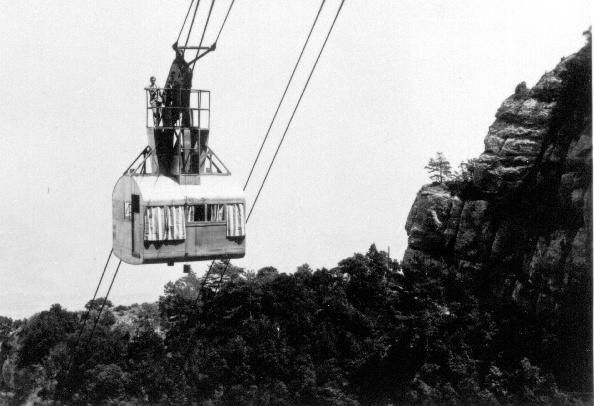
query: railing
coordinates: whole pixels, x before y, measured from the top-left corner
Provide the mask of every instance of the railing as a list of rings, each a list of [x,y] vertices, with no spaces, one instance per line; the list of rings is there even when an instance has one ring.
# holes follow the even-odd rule
[[[207,131],[210,127],[210,91],[193,89],[165,88],[145,88],[146,96],[146,128],[166,129],[195,128]]]

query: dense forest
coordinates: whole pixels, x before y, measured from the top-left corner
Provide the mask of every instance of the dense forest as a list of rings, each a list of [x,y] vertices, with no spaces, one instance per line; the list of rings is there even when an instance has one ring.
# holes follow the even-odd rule
[[[561,332],[552,324],[526,314],[522,308],[483,301],[473,291],[472,275],[463,275],[451,269],[429,269],[425,275],[404,273],[398,263],[372,245],[367,252],[343,259],[336,268],[312,270],[306,263],[291,274],[280,273],[270,266],[253,273],[217,262],[206,281],[191,273],[166,286],[158,303],[115,307],[108,301],[92,338],[87,327],[75,352],[78,330],[84,312],[70,312],[58,304],[22,322],[2,318],[2,391],[5,404],[22,404],[25,400],[62,404],[81,403],[136,404],[260,405],[519,404],[580,404],[579,397],[562,391],[555,379],[564,372],[546,364],[540,349],[553,347]],[[86,305],[92,320],[105,300],[99,299]]]

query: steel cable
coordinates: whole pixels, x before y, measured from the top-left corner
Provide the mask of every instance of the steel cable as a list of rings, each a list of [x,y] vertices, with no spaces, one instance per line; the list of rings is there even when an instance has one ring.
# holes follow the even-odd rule
[[[199,43],[198,52],[200,51],[200,47],[202,46],[204,38],[209,22],[212,12],[214,4],[214,0],[212,0],[204,27],[203,31],[202,32],[201,38]]]
[[[187,35],[184,47],[187,47],[191,32],[193,28],[196,15],[199,7],[200,1],[201,0],[198,0],[194,11],[192,21],[189,27],[188,35]]]
[[[73,356],[70,360],[68,364],[68,368],[67,369],[69,375],[70,369],[72,365],[73,359],[77,352],[79,343],[91,310],[91,307],[89,307],[86,312],[80,324],[80,328],[75,345],[73,351]],[[91,302],[95,300],[103,279],[108,265],[110,260],[113,253],[113,247],[109,254],[102,273],[99,281],[97,285]]]
[[[105,305],[108,299],[111,290],[118,273],[122,261],[120,260],[118,263],[116,270],[112,279],[106,295],[96,318],[88,340],[87,341],[89,344],[92,339],[97,325]]]
[[[180,29],[176,42],[178,42],[180,38],[186,23],[188,17],[192,7],[194,0],[191,0],[191,3],[189,7],[183,23]]]
[[[258,161],[264,146],[267,140],[278,113],[286,95],[299,64],[306,48],[308,44],[310,38],[318,19],[326,0],[323,0],[318,11],[314,21],[311,27],[306,40],[303,46],[300,54],[291,74],[288,82],[285,88],[281,98],[277,106],[276,110],[270,123],[264,138],[258,152],[256,157],[253,163],[248,176],[243,187],[244,192],[245,191]]]
[[[91,341],[102,312],[107,301],[111,290],[122,262],[121,259],[118,263],[116,270],[112,279],[106,295],[104,299],[98,314],[95,319],[94,324],[89,337],[86,341],[87,346]],[[80,330],[76,345],[71,358],[68,365],[66,376],[66,382],[68,381],[71,374],[72,368],[75,364],[75,360],[78,354],[78,343],[84,328],[84,324],[82,329]],[[101,277],[100,282],[97,287],[95,293],[93,300],[95,299],[97,293],[106,270],[111,256],[113,252],[112,248],[108,257],[103,273]],[[87,310],[87,318],[89,313],[91,308]],[[86,317],[85,319],[85,325],[86,323]]]
[[[275,160],[284,140],[288,130],[307,87],[320,58],[342,8],[344,4],[345,0],[342,0],[333,21],[320,50],[306,82],[285,129],[274,155],[263,180],[246,219],[246,223],[248,221],[259,198],[261,192],[265,184]]]
[[[210,51],[208,51],[202,55],[200,55],[200,50],[202,46],[204,38],[209,22],[212,12],[214,4],[214,0],[212,0],[211,3],[205,23],[204,28],[202,32],[200,41],[196,52],[196,56],[192,63],[190,62],[192,66],[191,71],[193,72],[196,61],[201,57]]]
[[[227,12],[224,20],[218,33],[214,43],[216,44],[217,43],[229,15],[232,7],[233,7],[235,0],[232,0],[232,1]]]

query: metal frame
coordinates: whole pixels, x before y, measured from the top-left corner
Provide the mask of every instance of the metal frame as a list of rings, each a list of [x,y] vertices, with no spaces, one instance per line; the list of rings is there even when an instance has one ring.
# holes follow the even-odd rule
[[[159,109],[161,113],[160,116],[162,122],[162,112],[167,109],[172,109],[180,110],[185,109],[189,112],[190,120],[190,127],[205,129],[210,129],[210,114],[211,96],[209,90],[187,89],[160,88],[150,89],[146,88],[145,91],[146,111],[145,124],[147,128],[164,129],[175,129],[188,128],[182,124],[180,119],[176,120],[176,125],[172,126],[165,126],[159,125],[155,126],[153,122],[153,108]],[[181,92],[186,91],[190,93],[190,106],[186,107],[182,106],[174,106],[166,107],[164,106],[154,107],[150,105],[150,97],[149,93],[155,89],[163,94],[163,92],[173,90]],[[198,107],[192,107],[193,94],[195,97],[195,105]],[[205,120],[202,120],[202,112],[206,112]],[[194,118],[194,113],[196,113],[196,121]],[[202,106],[207,103],[207,107]],[[206,120],[206,125],[203,124]]]
[[[207,147],[206,159],[209,161],[211,171],[209,172],[204,172],[203,175],[226,176],[232,175],[231,173],[221,160],[211,148]],[[213,165],[218,172],[214,174],[212,171]],[[217,162],[221,165],[224,172],[218,167]],[[205,166],[206,169],[206,163]],[[214,161],[213,159],[214,156]]]
[[[124,172],[123,174],[125,175],[127,174],[136,175],[139,168],[141,174],[146,174],[146,162],[153,152],[152,148],[150,146],[146,146],[138,155],[132,162]],[[141,156],[143,157],[142,161],[133,169],[132,168],[138,161]]]
[[[147,129],[172,131],[179,149],[178,174],[183,175],[198,175],[227,176],[232,174],[210,147],[206,149],[204,162],[200,162],[200,149],[203,132],[210,132],[211,117],[210,113],[211,99],[211,94],[210,90],[187,89],[155,88],[162,93],[169,90],[186,91],[190,92],[190,100],[189,107],[169,106],[154,107],[150,105],[150,92],[156,90],[146,88],[145,92],[146,102],[146,111],[145,124]],[[162,121],[163,110],[168,109],[188,109],[190,116],[190,126],[183,126],[183,115],[178,117],[174,126],[163,126],[161,121],[155,126],[153,122],[153,108],[159,108]],[[192,170],[192,159],[198,159],[198,171]],[[196,136],[196,140],[187,140],[187,136],[192,137],[192,133]],[[189,132],[183,130],[188,128]]]
[[[209,147],[207,147],[206,158],[204,165],[204,169],[208,168],[209,169],[198,173],[199,175],[210,176],[230,176],[231,172],[213,150]],[[146,164],[148,160],[152,155],[154,151],[150,146],[146,146],[131,163],[123,173],[125,175],[142,175],[147,173]],[[190,148],[193,150],[198,150],[198,148]],[[185,172],[181,172],[179,173],[188,174]],[[216,172],[211,171],[214,168]]]

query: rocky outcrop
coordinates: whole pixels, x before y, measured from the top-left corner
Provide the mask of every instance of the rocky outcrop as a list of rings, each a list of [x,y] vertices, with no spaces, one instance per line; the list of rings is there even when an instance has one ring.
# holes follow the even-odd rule
[[[550,318],[560,325],[572,318],[567,312],[581,312],[577,318],[591,327],[591,316],[592,252],[592,141],[591,92],[591,45],[589,42],[582,50],[564,59],[551,71],[546,73],[531,90],[522,82],[499,108],[485,138],[485,150],[477,159],[471,182],[463,184],[427,185],[421,188],[411,209],[406,225],[409,241],[402,263],[403,271],[410,274],[438,267],[455,268],[458,272],[473,275],[480,289],[476,294],[489,301],[495,300],[522,308],[524,312]],[[585,349],[573,347],[567,357],[586,357],[575,352]],[[581,340],[579,346],[587,345],[589,340]]]
[[[585,80],[589,73],[587,60],[590,56],[588,49],[584,48],[580,52],[563,59],[553,71],[546,73],[532,89],[528,90],[524,82],[517,86],[515,92],[502,103],[495,116],[496,120],[491,126],[485,139],[485,151],[479,156],[474,176],[474,182],[477,188],[486,194],[490,194],[500,199],[506,197],[509,193],[521,188],[524,182],[540,163],[560,163],[563,155],[570,160],[567,151],[567,143],[577,143],[576,134],[567,134],[563,129],[568,120],[573,120],[577,118],[571,116],[570,110],[576,113],[587,105],[575,106],[576,93],[587,93]],[[587,149],[592,140],[586,135],[581,145]]]

